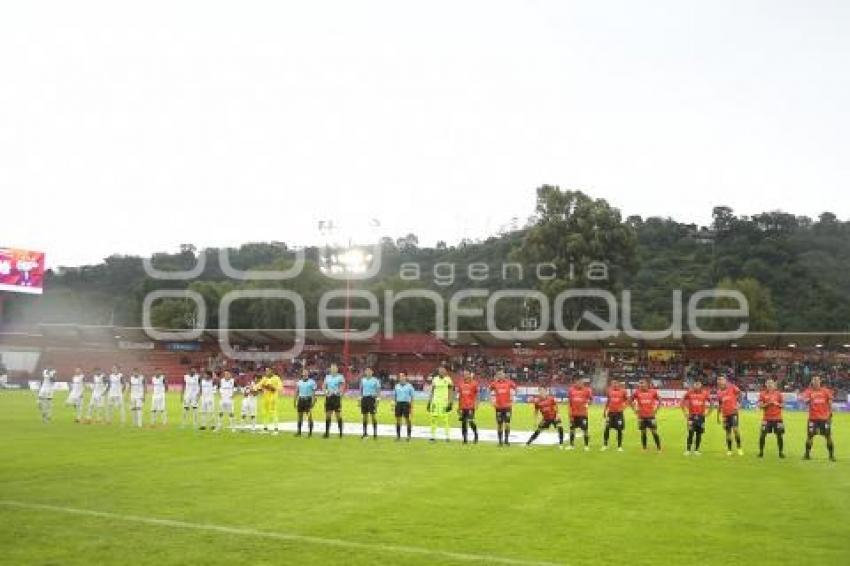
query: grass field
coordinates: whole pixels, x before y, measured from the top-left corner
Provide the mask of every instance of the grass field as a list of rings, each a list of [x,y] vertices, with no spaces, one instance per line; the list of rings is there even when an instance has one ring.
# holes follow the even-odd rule
[[[596,563],[675,564],[846,564],[850,563],[850,459],[842,459],[844,449],[850,450],[850,415],[837,415],[834,424],[838,463],[827,463],[823,439],[818,439],[813,462],[801,461],[805,415],[786,414],[788,459],[776,459],[775,441],[769,437],[767,458],[756,459],[758,415],[750,412],[741,416],[746,456],[726,457],[722,430],[712,416],[700,459],[683,457],[684,426],[680,412],[665,409],[659,417],[665,452],[642,452],[631,414],[624,453],[600,452],[601,410],[597,408],[591,420],[592,452],[563,452],[550,447],[500,449],[489,443],[476,446],[415,441],[302,438],[180,430],[177,397],[169,398],[171,425],[166,429],[134,429],[129,426],[76,425],[58,395],[53,424],[41,424],[32,393],[4,391],[0,393],[0,560],[4,564],[480,564]],[[533,425],[530,406],[519,406],[514,417],[514,442],[524,441]],[[484,407],[479,414],[479,426],[493,427],[492,411]],[[391,422],[389,402],[381,404],[381,421]],[[354,404],[345,406],[348,419],[358,419]],[[283,418],[294,419],[290,403],[284,402]],[[424,410],[415,419],[424,425]]]

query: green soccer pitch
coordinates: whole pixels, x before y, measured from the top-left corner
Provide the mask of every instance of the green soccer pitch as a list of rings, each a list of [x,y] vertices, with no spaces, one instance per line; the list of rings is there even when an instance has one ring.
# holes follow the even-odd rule
[[[777,459],[774,437],[769,437],[765,459],[757,459],[758,414],[746,411],[741,417],[745,456],[726,457],[723,430],[710,416],[701,457],[683,457],[685,425],[679,410],[663,409],[658,420],[665,451],[641,452],[634,416],[629,414],[624,453],[601,451],[602,408],[594,407],[591,420],[591,452],[521,447],[533,426],[530,405],[516,406],[513,427],[514,446],[503,450],[492,444],[469,445],[346,438],[294,438],[290,432],[278,436],[181,430],[177,396],[169,395],[169,426],[164,429],[135,429],[127,425],[76,425],[61,393],[56,397],[53,423],[41,424],[34,395],[21,391],[0,391],[0,564],[32,564],[442,564],[848,564],[850,560],[850,414],[836,415],[834,425],[838,463],[827,462],[823,438],[817,438],[813,461],[802,461],[805,414],[786,413],[786,460]],[[493,410],[483,405],[478,416],[479,427],[494,428]],[[354,401],[348,401],[344,412],[348,421],[360,420]],[[290,399],[281,403],[281,419],[294,420]],[[380,404],[381,422],[391,423],[391,403]],[[419,405],[415,424],[426,424],[425,408]],[[317,418],[317,432],[324,431],[323,417]]]

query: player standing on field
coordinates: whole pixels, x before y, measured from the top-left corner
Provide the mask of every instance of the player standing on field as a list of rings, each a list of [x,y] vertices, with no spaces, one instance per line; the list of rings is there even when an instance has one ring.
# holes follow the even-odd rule
[[[258,384],[262,393],[263,419],[263,430],[268,432],[270,422],[273,421],[274,425],[274,435],[279,433],[278,413],[277,406],[279,393],[282,387],[282,382],[280,377],[275,373],[271,367],[266,367],[265,374]]]
[[[119,411],[121,424],[125,423],[124,391],[125,385],[123,382],[123,376],[118,366],[113,366],[112,371],[109,376],[109,385],[107,393],[107,421],[111,423],[114,408]]]
[[[401,372],[398,377],[398,382],[394,388],[394,412],[396,420],[396,441],[400,441],[401,437],[401,419],[405,418],[407,429],[407,441],[410,441],[412,430],[411,417],[413,409],[413,402],[415,391],[413,387],[407,380],[406,373]]]
[[[501,370],[497,372],[495,380],[491,382],[489,387],[491,394],[496,415],[498,441],[500,446],[510,446],[510,437],[512,410],[514,395],[517,389],[516,383],[506,377],[505,372]]]
[[[592,390],[585,382],[584,378],[577,378],[573,385],[568,389],[568,395],[570,414],[569,443],[567,450],[574,450],[575,432],[577,428],[582,430],[584,441],[584,447],[585,451],[589,451],[589,440],[588,409],[593,399]]]
[[[295,436],[301,436],[304,417],[306,414],[308,421],[308,437],[312,436],[314,425],[312,410],[315,404],[315,394],[318,386],[316,382],[310,375],[309,371],[306,368],[301,370],[301,377],[296,384],[296,395],[294,401],[294,407],[297,412],[297,431]]]
[[[251,424],[249,430],[253,433],[256,429],[257,405],[256,395],[258,388],[258,384],[256,381],[256,376],[248,378],[246,385],[242,388],[241,419],[242,424],[245,425],[246,421]]]
[[[701,380],[697,380],[693,383],[693,387],[685,393],[681,403],[681,407],[688,424],[688,433],[686,447],[685,456],[696,455],[701,455],[700,448],[702,436],[705,430],[705,423],[706,417],[711,413],[710,393],[702,385]]]
[[[728,383],[725,377],[721,376],[718,379],[717,402],[717,421],[719,424],[722,413],[723,421],[726,436],[727,456],[732,456],[732,435],[734,435],[738,455],[743,457],[743,451],[741,445],[741,438],[739,430],[739,419],[738,412],[739,404],[742,392],[736,385]]]
[[[647,451],[647,428],[651,431],[657,450],[661,452],[661,441],[657,429],[656,413],[661,404],[660,397],[656,389],[650,387],[648,380],[644,378],[640,380],[638,388],[633,394],[631,400],[631,405],[633,409],[637,414],[639,421],[639,427],[641,434],[642,449]]]
[[[343,434],[342,405],[342,397],[345,393],[346,383],[344,376],[339,373],[337,364],[332,364],[329,369],[329,373],[325,377],[323,386],[325,393],[325,432],[322,438],[329,438],[331,420],[335,414],[338,427],[339,437],[342,438]]]
[[[234,430],[234,403],[235,381],[230,371],[224,371],[223,376],[219,382],[219,408],[217,424],[217,430],[222,430],[225,415],[228,415],[228,426],[232,433]]]
[[[132,419],[134,425],[141,428],[143,425],[143,413],[145,390],[144,376],[139,372],[138,368],[134,368],[129,379],[129,385],[130,407]]]
[[[183,410],[181,428],[185,426],[189,420],[191,410],[191,423],[192,427],[196,426],[198,422],[197,412],[198,406],[198,400],[200,392],[200,376],[195,367],[191,367],[189,373],[184,375]]]
[[[161,368],[156,368],[155,374],[152,378],[152,389],[151,412],[150,416],[151,426],[156,426],[158,420],[163,425],[167,424],[166,397],[167,380]]]
[[[812,379],[810,387],[802,392],[800,398],[808,407],[808,428],[804,459],[811,459],[811,453],[814,437],[822,434],[825,438],[830,461],[835,461],[833,441],[831,431],[831,425],[833,394],[831,390],[821,385],[821,378],[815,374]]]
[[[103,422],[105,419],[105,407],[106,387],[107,387],[105,374],[98,368],[94,368],[93,375],[93,383],[92,392],[87,411],[87,422],[92,422],[92,418],[97,422]]]
[[[541,416],[541,420],[537,427],[528,440],[526,445],[530,446],[543,430],[553,426],[557,429],[559,440],[559,446],[563,449],[564,437],[564,431],[561,420],[558,413],[558,407],[556,399],[549,392],[548,388],[542,387],[540,390],[539,395],[534,402],[534,414],[535,420],[539,412]]]
[[[458,412],[460,421],[463,440],[464,445],[468,442],[468,429],[471,429],[473,433],[473,443],[478,444],[478,433],[475,418],[478,402],[479,388],[471,370],[468,369],[464,371],[464,377],[458,388]]]
[[[617,430],[617,451],[623,451],[622,446],[623,434],[625,423],[624,416],[624,412],[629,403],[628,392],[625,388],[622,383],[616,380],[612,380],[610,386],[607,391],[607,400],[603,412],[603,418],[606,422],[603,435],[603,445],[600,450],[604,451],[608,449],[609,438],[611,429]]]
[[[782,392],[777,390],[774,379],[768,379],[765,385],[765,389],[760,393],[758,403],[763,412],[759,442],[759,458],[763,458],[766,438],[767,434],[775,434],[776,436],[779,458],[784,458],[783,445],[784,425],[782,415],[784,405],[784,401]]]
[[[362,417],[363,433],[361,438],[368,438],[368,420],[371,415],[373,431],[373,439],[377,441],[377,426],[376,415],[381,387],[379,379],[374,376],[371,368],[366,368],[364,374],[360,382],[360,405]]]
[[[52,418],[52,406],[54,391],[54,385],[55,371],[51,368],[45,368],[42,373],[42,381],[38,391],[38,405],[43,423],[49,423]]]
[[[76,368],[71,380],[70,392],[66,401],[66,405],[73,407],[75,411],[75,422],[77,423],[81,422],[85,384],[85,376],[81,369],[82,368]]]
[[[214,417],[215,405],[215,395],[216,387],[213,372],[207,369],[204,375],[200,382],[200,430],[206,430],[208,426],[214,430],[215,426],[211,422]]]
[[[450,442],[449,417],[452,409],[453,393],[454,385],[452,379],[448,376],[446,367],[441,365],[438,370],[438,375],[433,378],[431,385],[430,397],[427,405],[427,409],[430,415],[431,434],[430,441],[435,443],[436,439],[436,430],[438,420],[442,423],[445,435],[445,441]]]

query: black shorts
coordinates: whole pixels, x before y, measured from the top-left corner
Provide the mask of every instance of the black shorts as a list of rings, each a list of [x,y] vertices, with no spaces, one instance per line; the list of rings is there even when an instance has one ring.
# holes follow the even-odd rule
[[[395,418],[406,417],[406,418],[410,417],[411,407],[411,402],[401,401],[395,404]]]
[[[496,412],[496,420],[498,424],[507,423],[511,423],[512,408],[498,409],[497,407]]]
[[[649,418],[639,418],[639,429],[644,430],[648,429],[655,430],[657,429],[657,422],[655,417]]]
[[[727,432],[734,428],[738,428],[738,423],[739,419],[737,413],[733,414],[724,416],[723,419],[724,427]]]
[[[831,425],[829,420],[808,420],[808,431],[809,435],[818,435],[829,436],[831,433]]]
[[[762,433],[767,434],[773,433],[776,434],[783,434],[785,430],[783,421],[768,421],[764,420],[766,421],[762,421],[761,428]]]
[[[310,397],[299,397],[297,401],[297,412],[301,413],[308,412],[312,409],[313,403],[313,399]]]
[[[330,395],[325,398],[325,402],[324,407],[326,412],[341,411],[341,396],[337,394],[338,395]]]
[[[609,412],[607,418],[607,426],[612,429],[620,431],[624,430],[624,422],[625,424],[624,415],[622,412]]]
[[[570,422],[570,428],[575,429],[577,428],[587,432],[588,428],[588,417],[584,416],[578,417],[571,417]]]
[[[467,421],[474,421],[475,417],[475,409],[460,409],[460,422]]]
[[[361,413],[364,415],[370,414],[374,415],[376,413],[377,401],[376,397],[370,396],[363,396],[360,401],[360,405]]]
[[[705,415],[690,415],[688,418],[688,430],[695,432],[704,433],[705,429]]]
[[[553,419],[546,419],[542,420],[538,426],[538,429],[547,429],[551,426],[557,428],[562,426],[561,418],[557,417]]]

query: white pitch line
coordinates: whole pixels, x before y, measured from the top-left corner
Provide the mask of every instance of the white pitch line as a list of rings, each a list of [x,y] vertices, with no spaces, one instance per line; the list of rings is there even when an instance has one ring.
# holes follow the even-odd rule
[[[498,440],[497,430],[493,429],[478,428],[479,442],[496,444]],[[553,432],[543,432],[534,443],[539,446],[556,446],[558,442],[557,434]],[[358,421],[344,423],[343,430],[344,436],[360,437],[362,433],[362,424]],[[430,426],[420,426],[412,426],[412,438],[426,440],[431,437]],[[510,432],[511,441],[516,445],[524,444],[533,431],[522,430]],[[378,424],[377,431],[379,437],[396,438],[395,425]],[[275,424],[281,432],[295,432],[298,424],[294,421],[282,421]],[[450,440],[455,441],[462,441],[461,428],[450,428]],[[323,424],[314,430],[314,436],[319,437],[325,432]],[[444,440],[444,432],[443,428],[438,428],[436,436],[438,440]],[[334,422],[330,431],[331,437],[336,437],[338,430]],[[251,428],[246,425],[240,425],[236,429],[243,432],[248,432]],[[254,430],[255,433],[265,434],[259,424],[259,428]],[[372,435],[373,430],[370,425],[367,430],[369,436]],[[406,437],[406,427],[402,427],[402,437]],[[581,431],[577,431],[577,437],[581,437]]]
[[[563,566],[564,563],[515,559],[496,556],[436,550],[418,547],[386,544],[371,544],[339,539],[253,529],[203,523],[196,523],[179,520],[119,514],[86,509],[25,502],[10,500],[0,500],[0,506],[46,511],[130,522],[162,527],[169,527],[256,537],[284,541],[304,542],[317,545],[391,553],[401,553],[431,556],[470,562],[480,562],[521,566]]]

